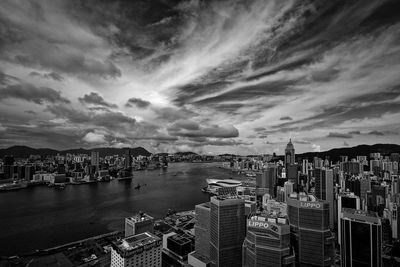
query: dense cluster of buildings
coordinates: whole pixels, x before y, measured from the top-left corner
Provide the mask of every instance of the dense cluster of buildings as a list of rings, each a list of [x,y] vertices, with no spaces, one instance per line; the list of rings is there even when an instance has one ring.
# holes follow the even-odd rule
[[[125,219],[125,236],[112,241],[110,247],[110,266],[188,266],[199,267],[222,266],[344,266],[383,266],[384,262],[391,266],[400,266],[400,225],[398,221],[398,210],[400,206],[400,179],[398,170],[399,154],[394,153],[385,157],[377,153],[350,159],[346,156],[340,157],[340,161],[334,163],[326,159],[296,159],[294,146],[291,141],[287,145],[283,161],[273,157],[267,158],[231,158],[222,166],[231,170],[245,172],[245,176],[242,180],[225,179],[208,179],[211,194],[210,201],[196,205],[194,212],[178,216],[171,214],[158,223],[150,215],[141,212]],[[96,155],[91,156],[90,166],[98,166],[102,164],[110,164],[110,158],[103,161]],[[136,159],[130,161],[114,159],[114,163],[123,164],[125,169],[133,165]],[[4,162],[4,170],[8,172],[13,162],[7,157]]]

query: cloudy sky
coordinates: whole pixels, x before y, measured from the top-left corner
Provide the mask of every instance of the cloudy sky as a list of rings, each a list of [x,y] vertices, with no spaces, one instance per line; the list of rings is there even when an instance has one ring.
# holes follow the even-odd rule
[[[400,2],[380,0],[340,1],[241,0],[233,1],[160,0],[110,1],[0,0],[0,148],[15,145],[28,145],[34,147],[66,148],[110,146],[142,146],[152,152],[193,151],[203,153],[282,153],[289,138],[293,140],[296,150],[300,152],[324,150],[339,147],[379,143],[400,143]]]

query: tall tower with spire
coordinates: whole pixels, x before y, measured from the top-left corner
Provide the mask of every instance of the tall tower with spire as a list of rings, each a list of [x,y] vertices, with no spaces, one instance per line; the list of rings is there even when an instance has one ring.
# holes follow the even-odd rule
[[[290,138],[290,140],[286,147],[285,152],[285,166],[287,169],[288,165],[291,165],[295,163],[295,150],[293,145]]]

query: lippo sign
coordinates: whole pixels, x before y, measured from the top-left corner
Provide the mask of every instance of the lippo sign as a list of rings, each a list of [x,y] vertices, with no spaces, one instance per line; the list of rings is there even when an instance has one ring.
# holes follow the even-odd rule
[[[253,220],[247,220],[247,223],[248,227],[253,228],[269,229],[275,232],[277,232],[279,231],[279,227],[278,227],[274,224],[269,223],[269,222]]]
[[[300,201],[300,207],[304,208],[315,209],[322,209],[323,207],[322,203],[318,202],[312,202],[304,201]]]

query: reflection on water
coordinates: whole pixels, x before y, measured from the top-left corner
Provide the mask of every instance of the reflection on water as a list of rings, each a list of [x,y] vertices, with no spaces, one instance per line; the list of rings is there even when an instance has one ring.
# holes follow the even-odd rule
[[[0,255],[7,255],[45,248],[81,239],[106,232],[123,229],[124,218],[140,210],[145,211],[155,217],[163,217],[169,208],[177,210],[184,210],[193,209],[196,204],[208,201],[209,196],[201,192],[201,188],[206,185],[205,179],[211,177],[228,178],[232,175],[229,171],[219,168],[220,163],[178,163],[169,165],[168,169],[136,172],[133,180],[116,181],[102,183],[82,185],[69,185],[63,190],[57,190],[46,187],[36,187],[18,191],[12,191],[0,194]]]

